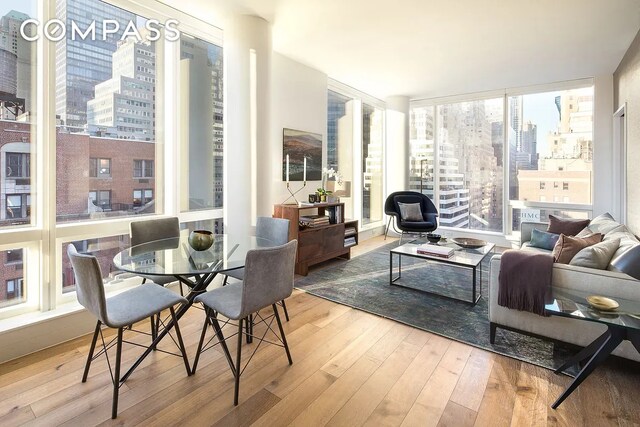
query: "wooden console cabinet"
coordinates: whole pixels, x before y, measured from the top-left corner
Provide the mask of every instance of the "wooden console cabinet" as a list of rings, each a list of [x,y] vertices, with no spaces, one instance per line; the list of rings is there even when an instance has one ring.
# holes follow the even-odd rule
[[[358,222],[354,220],[344,220],[344,203],[318,203],[311,206],[283,205],[275,205],[273,217],[286,219],[290,220],[289,240],[298,239],[298,249],[295,270],[296,274],[307,275],[309,266],[337,257],[350,258],[350,248],[357,244],[357,238]],[[331,210],[336,223],[314,227],[309,227],[301,230],[299,225],[300,217],[307,215],[329,215]],[[346,246],[348,237],[355,238],[355,245],[353,239],[349,240],[350,244]],[[346,229],[350,230],[345,234]]]

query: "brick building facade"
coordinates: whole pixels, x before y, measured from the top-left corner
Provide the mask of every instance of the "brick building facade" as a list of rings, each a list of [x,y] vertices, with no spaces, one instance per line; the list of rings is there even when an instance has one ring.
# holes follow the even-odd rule
[[[154,200],[156,195],[155,180],[155,143],[107,138],[93,137],[86,134],[72,133],[59,126],[56,130],[56,183],[57,201],[56,205],[58,222],[96,219],[113,216],[134,215],[141,213],[151,213],[155,211]],[[0,175],[0,186],[3,193],[0,216],[0,227],[16,224],[17,209],[9,207],[7,199],[17,187],[21,193],[29,196],[29,205],[22,209],[22,223],[29,223],[31,184],[30,171],[17,179],[7,169],[7,153],[20,149],[30,169],[30,146],[31,124],[12,121],[0,121],[0,164],[4,166]],[[0,255],[0,304],[17,295],[24,295],[22,280],[22,257],[18,260],[15,251],[2,251]],[[128,239],[117,236],[78,242],[78,249],[91,252],[98,256],[104,275],[108,276],[111,270],[111,260],[120,248],[128,245]],[[64,250],[63,273],[63,286],[68,289],[73,282],[70,266]],[[108,203],[100,203],[99,194],[109,195]],[[100,169],[100,160],[104,160],[108,167]],[[141,194],[142,199],[133,200]],[[14,287],[19,283],[20,289]]]

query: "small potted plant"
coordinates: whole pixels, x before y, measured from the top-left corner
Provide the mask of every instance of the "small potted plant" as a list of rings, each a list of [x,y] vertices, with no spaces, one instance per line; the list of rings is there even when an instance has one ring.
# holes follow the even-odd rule
[[[324,202],[323,203],[327,201],[327,196],[329,196],[333,193],[330,191],[328,191],[323,188],[318,188],[316,191],[317,198],[318,198],[320,202]]]

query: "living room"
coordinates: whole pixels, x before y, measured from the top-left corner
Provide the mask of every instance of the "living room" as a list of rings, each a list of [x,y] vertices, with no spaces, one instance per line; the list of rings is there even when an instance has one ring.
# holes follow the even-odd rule
[[[638,392],[638,268],[633,254],[640,232],[636,162],[640,145],[640,4],[635,0],[430,2],[407,0],[391,7],[382,1],[130,0],[0,0],[0,162],[4,170],[0,211],[0,425],[83,425],[116,422],[127,424],[312,425],[494,425],[498,424],[629,425],[640,423],[640,405],[631,397]],[[294,289],[279,295],[256,314],[236,315],[217,305],[255,270],[248,257],[274,244],[279,228],[284,227],[283,248],[296,240]],[[87,304],[81,271],[98,266],[108,306],[156,283],[176,307],[113,327]],[[542,245],[513,270],[514,282],[570,291],[533,308],[518,306],[516,295],[500,296],[506,260],[523,247]],[[147,221],[147,233],[176,229],[176,247],[139,251],[133,228]],[[406,222],[402,204],[420,205],[419,220]],[[112,367],[121,355],[125,376],[115,381]],[[274,261],[257,274],[263,280],[278,269]],[[583,297],[601,297],[606,307],[587,304]],[[79,265],[95,255],[94,267]],[[576,252],[560,263],[564,249]],[[533,268],[536,255],[547,265]],[[147,346],[146,353],[125,343]]]

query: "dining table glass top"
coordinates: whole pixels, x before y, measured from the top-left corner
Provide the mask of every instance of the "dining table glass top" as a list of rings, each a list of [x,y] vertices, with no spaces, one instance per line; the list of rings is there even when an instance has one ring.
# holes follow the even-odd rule
[[[176,276],[182,276],[222,272],[242,268],[244,265],[247,252],[254,249],[276,246],[271,240],[245,235],[224,234],[214,236],[214,242],[209,249],[202,251],[197,251],[191,247],[186,235],[176,238],[164,239],[133,246],[118,253],[113,260],[116,267],[120,270],[136,274]]]

